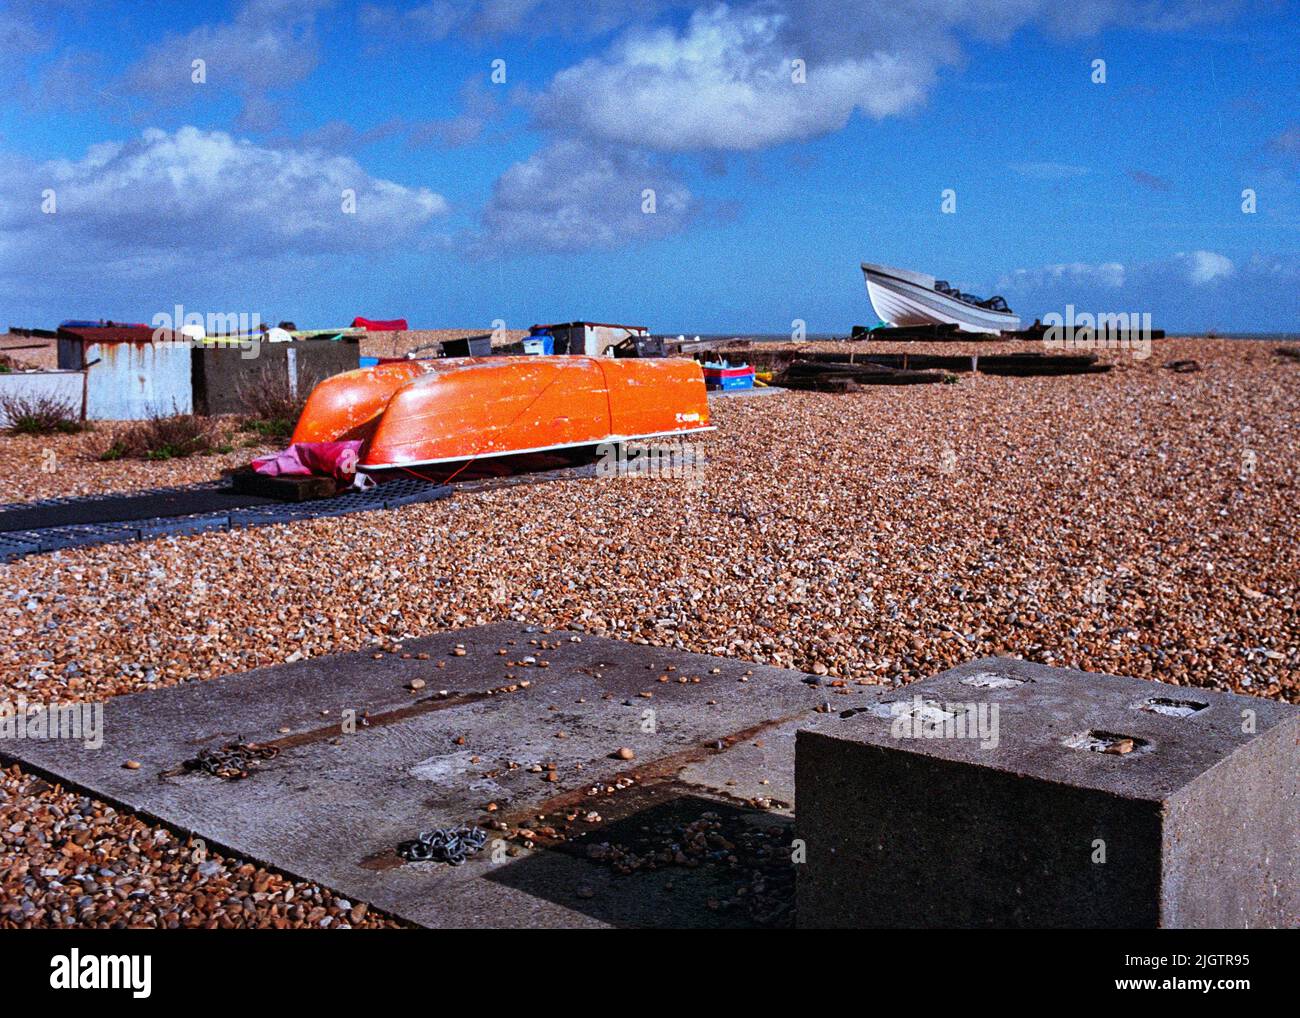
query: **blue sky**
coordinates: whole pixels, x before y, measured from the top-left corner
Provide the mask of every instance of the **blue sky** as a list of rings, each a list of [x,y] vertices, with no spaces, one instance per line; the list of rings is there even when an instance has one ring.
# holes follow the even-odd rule
[[[796,318],[818,333],[874,321],[857,266],[863,259],[925,270],[981,295],[1001,292],[1026,319],[1054,311],[1147,312],[1166,330],[1300,330],[1300,111],[1296,110],[1300,12],[1294,4],[925,0],[848,4],[810,0],[691,5],[658,2],[245,0],[166,4],[9,1],[0,12],[0,324],[43,325],[70,316],[150,321],[158,311],[251,312],[308,326],[403,315],[419,326],[512,327],[580,317],[647,324],[657,331],[788,331]],[[940,212],[944,189],[956,192],[956,212]],[[1105,60],[1105,82],[1094,82],[1094,60]],[[1249,188],[1257,211],[1241,210]]]

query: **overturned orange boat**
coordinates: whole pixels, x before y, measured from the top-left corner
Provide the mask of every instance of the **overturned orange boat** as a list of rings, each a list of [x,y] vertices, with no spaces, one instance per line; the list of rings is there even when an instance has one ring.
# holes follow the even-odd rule
[[[313,389],[291,439],[295,443],[362,439],[358,467],[365,470],[434,467],[478,459],[573,449],[599,444],[710,430],[705,384],[700,366],[691,360],[533,355],[393,361],[327,378]]]

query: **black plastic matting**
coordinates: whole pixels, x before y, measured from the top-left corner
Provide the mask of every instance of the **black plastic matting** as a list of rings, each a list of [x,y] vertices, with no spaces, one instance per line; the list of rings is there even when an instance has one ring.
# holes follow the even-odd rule
[[[223,484],[160,489],[137,493],[50,500],[12,507],[0,507],[0,532],[4,533],[89,524],[110,524],[163,517],[188,516],[264,505],[276,501],[268,497],[238,493]]]
[[[159,516],[157,509],[212,503],[173,497],[180,493],[223,493],[221,485],[196,486],[188,489],[166,489],[130,496],[133,512],[136,503],[152,498],[153,513],[143,517],[88,521],[76,511],[95,502],[95,514],[103,516],[103,503],[124,502],[118,496],[62,499],[0,507],[0,521],[8,522],[7,518],[43,521],[43,526],[16,527],[0,526],[0,561],[8,562],[29,554],[90,545],[127,542],[220,529],[266,525],[366,511],[389,509],[402,505],[445,499],[453,493],[451,487],[413,478],[394,478],[366,491],[351,491],[334,497],[298,503],[285,503],[255,496],[235,496],[224,488],[224,493],[236,499],[237,505],[227,510]],[[81,522],[58,523],[70,518]]]

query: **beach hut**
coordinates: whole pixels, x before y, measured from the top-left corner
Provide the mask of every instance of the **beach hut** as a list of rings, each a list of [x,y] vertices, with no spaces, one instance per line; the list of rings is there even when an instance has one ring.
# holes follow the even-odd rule
[[[630,339],[649,337],[648,327],[640,326],[582,321],[564,323],[536,325],[530,330],[533,334],[548,333],[553,339],[553,351],[557,354],[575,354],[591,356],[614,356],[614,348]]]
[[[164,330],[155,330],[143,325],[123,326],[62,327],[57,332],[59,369],[83,372],[81,402],[85,419],[114,420],[142,419],[155,414],[188,413],[192,411],[189,339]]]

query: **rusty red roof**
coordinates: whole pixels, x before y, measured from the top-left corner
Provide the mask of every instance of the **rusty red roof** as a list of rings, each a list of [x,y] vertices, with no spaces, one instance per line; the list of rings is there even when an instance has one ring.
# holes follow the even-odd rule
[[[60,328],[57,335],[61,339],[70,339],[86,343],[147,343],[172,341],[174,337],[170,331],[161,329],[156,330],[148,327],[110,326],[104,327]]]

